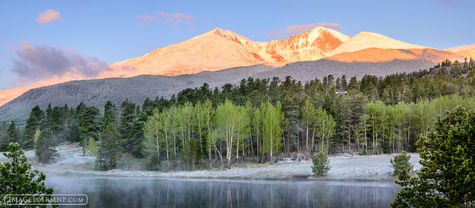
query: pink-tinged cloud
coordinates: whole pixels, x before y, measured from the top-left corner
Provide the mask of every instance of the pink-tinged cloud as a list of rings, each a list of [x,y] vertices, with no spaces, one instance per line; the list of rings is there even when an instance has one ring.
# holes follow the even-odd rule
[[[20,83],[33,83],[53,77],[62,77],[66,75],[74,74],[80,77],[96,77],[101,73],[110,70],[107,63],[95,57],[85,57],[73,49],[63,47],[59,48],[45,45],[33,46],[26,42],[21,42],[22,47],[18,49],[16,47],[12,47],[17,57],[12,58],[13,66],[11,71],[17,75]]]
[[[338,30],[339,30],[343,27],[340,24],[336,23],[314,23],[316,24],[298,25],[294,25],[290,26],[283,30],[270,32],[269,35],[281,35],[290,34],[301,33],[305,31],[309,31],[315,28],[315,27],[319,27],[319,26],[333,29]]]
[[[63,20],[61,17],[59,12],[51,9],[48,9],[39,15],[36,19],[37,22],[41,24],[43,24],[56,21],[61,21]]]
[[[158,21],[163,21],[167,23],[170,23],[176,26],[183,22],[187,24],[189,26],[193,26],[193,24],[190,19],[191,19],[191,16],[185,14],[179,13],[172,14],[161,11],[157,11],[159,12],[155,12],[152,16],[147,14],[138,16],[138,18],[143,20],[139,22],[139,25],[151,25],[153,22]]]

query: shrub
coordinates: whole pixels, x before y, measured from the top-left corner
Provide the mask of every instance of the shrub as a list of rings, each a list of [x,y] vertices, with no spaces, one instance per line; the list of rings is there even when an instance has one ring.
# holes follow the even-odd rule
[[[328,155],[324,152],[320,152],[313,158],[313,162],[312,171],[316,176],[322,176],[326,174],[330,169],[331,168],[329,165]]]
[[[400,175],[403,171],[408,173],[412,172],[413,166],[409,163],[410,155],[406,154],[408,153],[404,151],[402,152],[394,157],[395,158],[390,160],[390,161],[394,169],[394,171],[393,175],[396,176]]]

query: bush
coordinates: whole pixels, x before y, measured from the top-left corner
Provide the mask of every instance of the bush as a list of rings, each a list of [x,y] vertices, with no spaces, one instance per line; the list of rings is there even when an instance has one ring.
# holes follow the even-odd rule
[[[322,176],[326,174],[330,169],[331,168],[329,165],[328,155],[324,152],[320,152],[313,158],[313,162],[312,171],[316,176]]]
[[[413,166],[409,163],[410,155],[406,154],[408,153],[404,151],[402,152],[394,157],[395,158],[390,160],[390,161],[394,169],[394,171],[393,175],[396,176],[400,175],[403,172],[411,173],[413,169]]]

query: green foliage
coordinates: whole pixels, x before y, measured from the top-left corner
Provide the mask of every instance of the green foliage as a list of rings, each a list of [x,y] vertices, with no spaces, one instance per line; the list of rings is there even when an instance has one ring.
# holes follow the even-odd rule
[[[44,129],[46,130],[41,131],[39,137],[35,146],[35,153],[36,157],[40,162],[45,163],[49,163],[53,161],[55,156],[57,156],[57,152],[54,148],[54,138],[52,132],[48,129]]]
[[[104,126],[106,126],[110,124],[112,125],[116,125],[117,123],[118,118],[117,115],[117,108],[111,101],[107,101],[105,107],[104,106],[104,111],[103,122]]]
[[[120,156],[121,151],[120,136],[117,130],[113,125],[109,124],[104,130],[101,135],[101,143],[95,163],[96,163],[96,169],[103,170],[108,170],[112,169],[117,168],[117,162]]]
[[[392,159],[390,161],[394,171],[393,175],[396,176],[406,173],[411,173],[413,169],[413,166],[410,164],[409,159],[410,161],[410,156],[406,151],[402,151],[401,153],[397,155]]]
[[[328,156],[327,153],[323,152],[318,152],[320,153],[316,154],[312,160],[313,165],[312,168],[312,172],[317,176],[324,176],[331,168],[329,164]]]
[[[315,115],[314,115],[316,119],[315,124],[316,130],[316,134],[320,139],[320,151],[323,152],[323,151],[328,152],[328,149],[330,145],[329,140],[333,135],[334,135],[336,122],[334,121],[333,117],[320,107],[315,111]]]
[[[33,148],[34,146],[34,138],[35,134],[40,127],[41,122],[44,118],[44,112],[40,109],[38,105],[34,107],[33,107],[30,113],[29,117],[26,122],[26,125],[24,129],[23,146],[24,149]]]
[[[73,110],[75,109],[70,109],[67,114],[66,125],[66,129],[68,130],[67,135],[67,140],[70,142],[79,142],[81,138],[81,134],[82,134],[80,126],[80,119],[78,115],[78,111]]]
[[[0,198],[7,194],[37,194],[42,195],[46,198],[50,198],[54,191],[52,188],[47,188],[44,182],[46,178],[45,174],[36,170],[31,170],[31,165],[21,149],[19,147],[19,143],[10,143],[8,146],[8,152],[2,154],[6,157],[12,161],[0,163]]]
[[[235,143],[240,141],[243,137],[248,135],[247,130],[249,120],[246,109],[243,107],[234,105],[230,100],[226,99],[225,103],[219,105],[216,110],[216,126],[218,134],[218,138],[225,141],[226,148],[226,152],[227,166],[230,167],[233,153],[233,147]]]
[[[79,105],[76,114],[77,112],[80,126],[80,138],[83,149],[84,155],[87,151],[87,143],[89,139],[90,138],[94,138],[95,140],[99,140],[99,136],[101,131],[101,118],[99,110],[95,107],[79,107]]]
[[[56,143],[64,142],[68,137],[69,136],[66,127],[66,122],[67,118],[66,118],[68,111],[68,107],[69,106],[65,105],[62,107],[55,106],[54,108],[49,105],[46,111],[46,119],[40,122],[46,123],[46,129],[47,127],[51,131],[53,135],[56,140]]]
[[[133,156],[137,158],[141,158],[143,157],[142,150],[142,144],[145,139],[144,132],[144,126],[148,116],[145,112],[139,112],[139,109],[137,112],[138,116],[137,117],[134,121],[132,127],[132,137],[133,139],[131,143],[132,145],[132,149],[131,151]],[[139,106],[137,106],[138,110]]]
[[[34,135],[33,139],[34,145],[33,147],[36,148],[38,143],[38,140],[40,136],[41,132],[39,129],[37,129]]]
[[[91,137],[88,142],[88,153],[91,155],[97,155],[98,151],[99,151],[96,141]]]
[[[473,138],[475,138],[475,113],[462,107],[457,107],[451,111],[443,118],[439,118],[436,122],[434,129],[430,132],[418,142],[422,168],[415,176],[410,177],[407,171],[403,171],[399,174],[397,183],[403,187],[392,204],[393,207],[464,207],[473,205],[475,201],[475,195],[473,191],[475,187],[473,180],[475,176],[474,165],[474,143]]]
[[[19,140],[19,135],[18,130],[14,121],[11,121],[9,127],[8,125],[7,133],[8,139],[8,143],[15,142],[20,143]]]
[[[268,151],[271,162],[273,161],[273,154],[279,152],[282,144],[282,132],[281,123],[283,115],[281,109],[281,105],[279,101],[275,107],[269,101],[262,103],[260,108],[262,113],[262,123],[263,127],[262,131],[263,141],[263,151]]]
[[[314,148],[310,145],[309,136],[309,132],[316,122],[316,119],[318,119],[315,114],[316,114],[316,109],[314,105],[310,100],[311,99],[306,99],[304,105],[302,109],[302,119],[305,125],[305,148],[308,154],[312,151],[310,150]],[[313,142],[313,137],[312,140]]]
[[[110,125],[115,127],[123,153],[138,157],[149,157],[155,169],[164,170],[163,161],[166,160],[168,167],[179,169],[190,169],[210,167],[217,161],[230,166],[232,162],[245,161],[263,162],[283,157],[289,157],[298,160],[303,156],[308,158],[316,152],[374,154],[416,151],[416,141],[425,136],[434,125],[437,117],[459,104],[468,109],[475,109],[475,70],[473,62],[457,63],[445,62],[429,70],[378,77],[365,75],[360,81],[353,76],[349,81],[344,77],[334,77],[330,75],[321,80],[315,79],[304,83],[287,77],[282,82],[279,78],[267,79],[243,79],[238,85],[226,84],[219,88],[210,89],[208,83],[193,89],[186,89],[168,99],[162,98],[146,99],[141,106],[125,100],[118,109],[112,101],[105,104],[103,116],[96,107],[89,107],[82,103],[75,108],[49,106],[46,110],[46,115],[37,105],[33,108],[23,131],[10,131],[16,140],[24,143],[25,147],[30,147],[34,141],[35,131],[49,129],[55,139],[54,144],[67,140],[71,142],[81,142],[85,154],[88,150],[91,138],[101,143],[105,127]],[[8,126],[6,122],[0,129],[0,148],[5,149],[10,141]],[[103,150],[102,158],[109,158],[107,151]],[[106,165],[108,169],[115,165]]]
[[[120,109],[120,122],[119,127],[118,129],[121,137],[121,141],[123,149],[128,151],[132,151],[133,148],[134,150],[133,141],[133,124],[134,120],[136,117],[136,109],[135,104],[130,102],[127,100],[121,104]]]
[[[9,142],[7,131],[7,129],[6,122],[2,122],[2,125],[0,127],[0,151],[5,151],[9,150],[7,148],[9,144],[8,142]]]
[[[161,116],[159,110],[155,109],[152,116],[150,116],[145,124],[144,129],[145,141],[144,139],[142,151],[146,154],[150,154],[154,156],[157,161],[160,157],[160,147],[162,146],[163,140],[168,140],[168,128],[170,123],[169,117]],[[167,156],[168,158],[168,151]],[[169,144],[164,144],[167,145]]]

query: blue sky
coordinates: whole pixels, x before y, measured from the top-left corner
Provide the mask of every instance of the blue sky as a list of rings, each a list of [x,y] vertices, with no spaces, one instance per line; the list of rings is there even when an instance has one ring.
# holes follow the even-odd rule
[[[108,63],[112,63],[132,57],[140,56],[157,48],[188,39],[217,27],[228,29],[254,40],[261,41],[287,37],[292,34],[274,35],[270,33],[285,30],[288,26],[324,23],[340,24],[340,32],[352,36],[362,31],[377,32],[402,41],[438,48],[444,48],[475,43],[475,2],[471,0],[422,0],[376,1],[362,0],[334,1],[304,0],[286,1],[281,0],[267,1],[190,1],[127,1],[75,0],[39,1],[5,0],[0,2],[0,85],[0,89],[25,85],[17,81],[23,75],[14,69],[14,59],[19,60],[17,52],[22,49],[22,43],[26,42],[32,46],[42,46],[73,49],[83,57],[95,57]],[[49,9],[58,13],[54,18],[41,21],[38,16]]]

